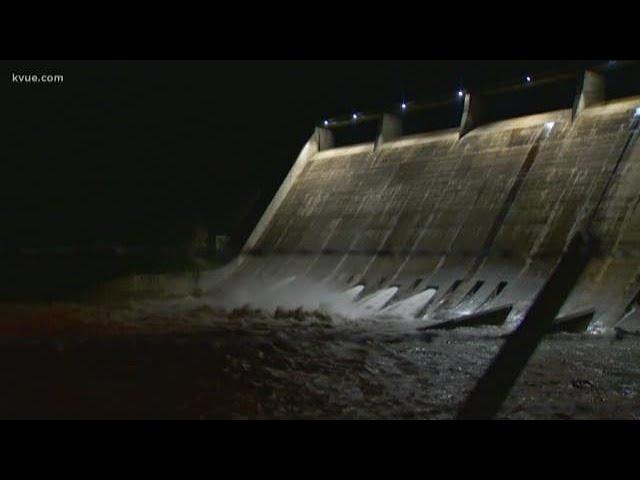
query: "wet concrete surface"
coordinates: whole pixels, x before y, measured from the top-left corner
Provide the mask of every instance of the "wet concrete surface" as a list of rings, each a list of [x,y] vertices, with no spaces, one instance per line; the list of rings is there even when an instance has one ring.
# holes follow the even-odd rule
[[[295,310],[266,311],[245,309],[225,310],[195,300],[177,303],[141,303],[105,306],[68,304],[0,304],[0,418],[133,419],[450,419],[500,347],[505,332],[496,327],[473,328],[433,332],[417,332],[418,323],[389,320],[348,320],[320,313]],[[599,334],[556,334],[543,341],[503,407],[499,419],[640,419],[640,337]]]

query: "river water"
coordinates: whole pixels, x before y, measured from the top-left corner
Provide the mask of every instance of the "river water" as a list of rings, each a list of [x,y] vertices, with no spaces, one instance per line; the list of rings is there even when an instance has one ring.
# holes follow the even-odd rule
[[[205,419],[450,419],[500,347],[505,332],[496,327],[427,332],[418,331],[419,322],[332,316],[316,311],[219,308],[197,298],[170,302],[133,302],[109,305],[62,303],[0,305],[0,339],[0,381],[6,386],[0,401],[0,418],[182,418]],[[617,337],[612,334],[562,334],[547,337],[541,344],[499,414],[500,419],[640,419],[640,337]]]

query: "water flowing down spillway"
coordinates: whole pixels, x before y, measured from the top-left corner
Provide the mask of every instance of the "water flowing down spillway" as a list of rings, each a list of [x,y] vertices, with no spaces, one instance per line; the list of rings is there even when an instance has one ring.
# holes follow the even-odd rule
[[[426,290],[397,303],[389,305],[389,306],[383,309],[381,313],[390,314],[397,316],[409,318],[414,318],[425,309],[431,299],[433,298],[437,291],[434,289],[426,289]]]
[[[406,317],[427,314],[446,318],[513,305],[507,323],[515,325],[528,309],[560,259],[570,239],[585,219],[593,217],[593,229],[602,241],[601,253],[590,260],[586,270],[557,314],[563,317],[587,310],[595,310],[590,328],[609,328],[621,319],[640,289],[637,283],[640,218],[637,211],[640,171],[639,116],[640,97],[628,97],[590,106],[577,114],[568,108],[490,122],[465,132],[444,130],[385,141],[333,148],[322,145],[320,132],[311,137],[242,251],[232,277],[240,283],[262,276],[269,285],[281,285],[294,278],[325,286],[338,298],[356,300],[350,307],[356,316],[385,314]],[[301,307],[308,308],[311,290],[302,293]],[[435,291],[414,291],[415,284],[428,285]],[[316,305],[333,303],[321,295]]]

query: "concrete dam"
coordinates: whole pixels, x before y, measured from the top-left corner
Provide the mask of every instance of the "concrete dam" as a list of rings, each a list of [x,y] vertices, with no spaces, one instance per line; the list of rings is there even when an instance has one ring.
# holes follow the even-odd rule
[[[395,314],[427,322],[468,316],[509,306],[507,324],[517,324],[554,270],[574,233],[588,220],[601,245],[562,306],[556,321],[588,312],[588,329],[597,330],[633,320],[637,316],[640,284],[640,146],[637,141],[640,121],[640,96],[609,97],[606,72],[591,70],[577,74],[571,104],[519,111],[517,116],[497,114],[500,98],[510,98],[510,90],[490,92],[460,92],[455,126],[406,134],[403,110],[376,116],[358,115],[343,121],[321,123],[309,139],[242,250],[226,271],[224,285],[229,288],[251,282],[267,289],[310,282],[340,292],[371,314]],[[371,119],[378,126],[375,137],[365,142],[341,146],[335,141],[341,128]],[[515,92],[537,87],[533,84],[517,87]]]

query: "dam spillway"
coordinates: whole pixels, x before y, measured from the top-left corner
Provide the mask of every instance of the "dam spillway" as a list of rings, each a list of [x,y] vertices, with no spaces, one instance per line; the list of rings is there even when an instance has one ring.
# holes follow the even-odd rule
[[[640,288],[640,151],[637,140],[640,114],[640,96],[606,99],[602,74],[586,71],[581,78],[573,106],[483,122],[490,107],[482,97],[467,92],[459,127],[403,136],[398,115],[384,115],[379,134],[375,141],[345,146],[333,146],[331,129],[317,127],[231,268],[225,284],[232,286],[248,280],[270,286],[289,278],[317,282],[343,292],[361,285],[360,299],[379,292],[394,292],[381,308],[386,309],[431,289],[436,294],[426,296],[421,316],[445,319],[513,305],[508,321],[516,322],[530,306],[561,257],[576,230],[589,218],[601,245],[560,311],[562,317],[594,309],[592,326],[613,326],[634,308]]]

